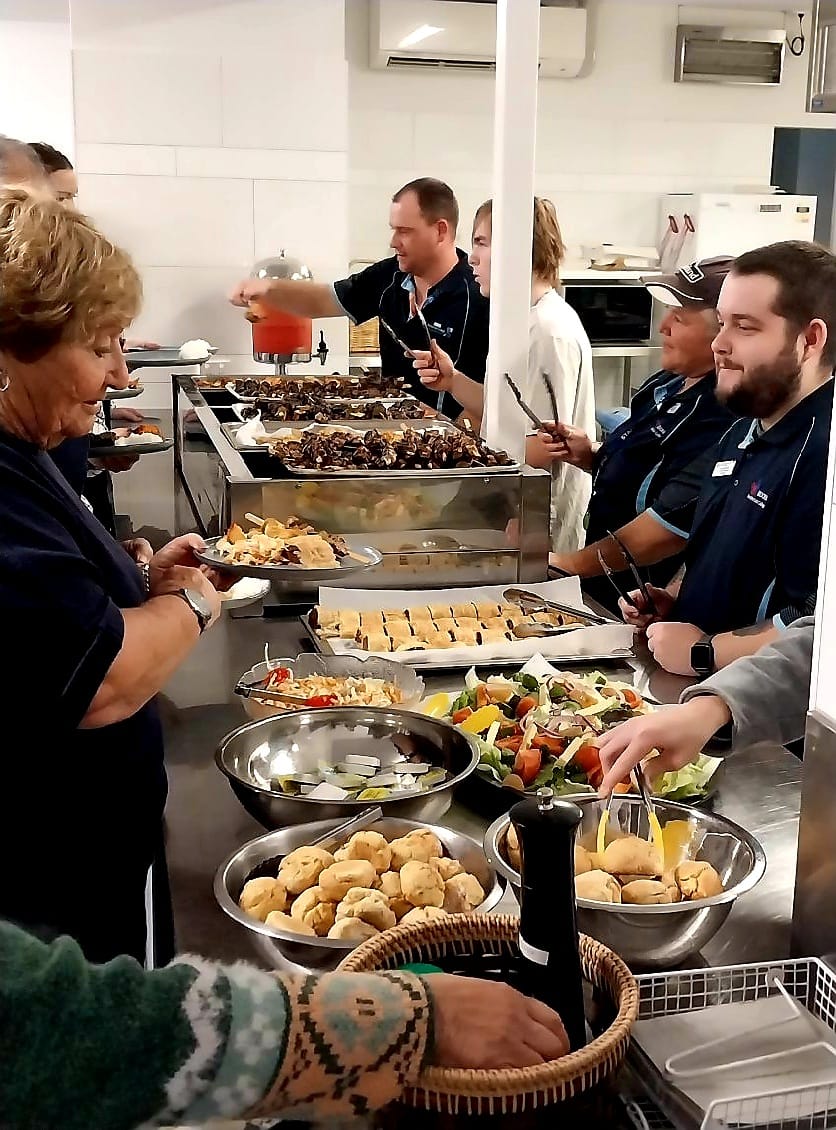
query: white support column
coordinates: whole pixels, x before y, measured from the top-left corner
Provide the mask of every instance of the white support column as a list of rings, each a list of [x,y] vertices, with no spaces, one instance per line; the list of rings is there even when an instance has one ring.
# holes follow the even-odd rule
[[[507,371],[521,388],[526,387],[531,281],[531,256],[539,51],[540,0],[497,0],[497,62],[495,96],[493,217],[492,240],[490,337],[485,404],[484,432],[488,443],[522,460],[527,422],[506,385],[503,375]]]

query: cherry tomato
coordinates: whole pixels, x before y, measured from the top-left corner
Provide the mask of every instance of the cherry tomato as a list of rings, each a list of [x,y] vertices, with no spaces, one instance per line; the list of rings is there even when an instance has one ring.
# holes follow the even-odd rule
[[[474,712],[471,707],[467,706],[455,711],[451,718],[451,722],[455,725],[460,724]]]
[[[563,739],[543,734],[537,736],[534,740],[532,744],[547,754],[557,757],[564,753],[568,743]]]
[[[538,699],[533,696],[529,695],[520,699],[520,700],[516,708],[516,715],[519,719],[523,717],[538,705]]]
[[[290,669],[282,667],[278,667],[271,670],[268,677],[268,684],[278,685],[292,678]]]
[[[337,703],[337,696],[332,694],[312,696],[306,701],[306,705],[312,708],[322,708],[332,706]]]
[[[631,689],[625,689],[622,692],[626,703],[630,708],[635,709],[641,704],[641,698],[636,692]]]
[[[599,752],[596,746],[589,744],[585,744],[576,751],[571,762],[587,772],[600,768],[600,759]]]
[[[518,751],[514,763],[514,771],[522,780],[527,787],[533,782],[540,770],[542,761],[541,752],[532,746],[527,749]]]

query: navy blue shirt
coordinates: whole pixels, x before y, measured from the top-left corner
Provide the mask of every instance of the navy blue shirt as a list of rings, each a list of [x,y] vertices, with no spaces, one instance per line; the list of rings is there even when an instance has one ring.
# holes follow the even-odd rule
[[[422,311],[432,337],[452,359],[457,369],[475,381],[484,382],[488,350],[489,302],[481,294],[464,252],[457,249],[458,263],[446,276],[429,289]],[[426,334],[418,318],[410,318],[410,295],[415,289],[413,277],[398,269],[397,257],[393,256],[333,284],[337,301],[355,325],[380,315],[409,348],[426,350],[428,345]],[[379,333],[382,372],[388,376],[402,376],[406,378],[413,394],[426,403],[437,406],[438,393],[422,385],[410,359],[381,326]],[[457,416],[462,409],[450,394],[445,394],[442,410],[449,416]]]
[[[657,520],[686,539],[705,471],[710,467],[713,448],[735,417],[715,399],[716,378],[713,372],[686,388],[682,377],[664,369],[650,377],[632,397],[629,417],[605,439],[597,455],[593,472],[593,489],[588,513],[587,546],[607,536],[607,530],[617,531],[647,509],[653,512]],[[584,591],[616,612],[618,596],[606,578],[595,578],[583,581]],[[645,570],[653,584],[665,585],[681,565],[681,554]],[[635,585],[629,572],[619,576],[630,589]]]
[[[685,574],[672,619],[694,624],[711,634],[737,629],[771,619],[779,628],[814,612],[817,589],[833,391],[832,379],[809,395],[766,432],[753,420],[739,420],[719,443],[712,470],[701,492],[687,549]]]
[[[120,609],[138,608],[146,597],[137,566],[80,501],[47,454],[0,431],[0,617],[7,646],[7,674],[0,684],[0,706],[9,728],[0,794],[0,857],[6,861],[0,886],[0,914],[46,937],[65,932],[77,938],[89,959],[101,962],[123,951],[144,957],[145,914],[143,896],[146,873],[161,839],[161,820],[166,794],[161,728],[155,704],[149,703],[123,722],[88,730],[79,727],[122,645],[124,624]]]

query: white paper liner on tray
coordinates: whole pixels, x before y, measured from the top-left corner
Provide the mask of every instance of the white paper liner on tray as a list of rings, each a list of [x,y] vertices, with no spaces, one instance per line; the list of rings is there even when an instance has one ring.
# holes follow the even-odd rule
[[[629,625],[614,623],[610,625],[587,627],[551,637],[540,637],[474,646],[459,646],[443,649],[370,653],[361,650],[350,640],[329,638],[328,643],[336,654],[376,654],[407,664],[445,666],[469,663],[480,665],[498,660],[525,661],[539,654],[549,659],[565,660],[611,656],[621,659],[632,653],[633,631]],[[378,590],[320,587],[318,604],[324,608],[370,611],[435,604],[489,601],[503,602],[503,593],[508,585],[425,590]],[[527,590],[579,609],[584,608],[578,578],[572,577],[526,585]]]

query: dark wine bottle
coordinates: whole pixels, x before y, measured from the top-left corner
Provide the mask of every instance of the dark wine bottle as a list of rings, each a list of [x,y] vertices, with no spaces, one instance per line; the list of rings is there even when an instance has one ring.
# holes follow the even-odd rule
[[[543,1002],[560,1014],[573,1051],[586,1044],[586,1033],[582,977],[577,929],[574,881],[574,836],[582,817],[581,809],[569,802],[555,799],[552,789],[540,788],[536,797],[521,801],[511,809],[510,818],[519,838],[521,861],[521,906],[519,944],[521,956],[521,991]]]

